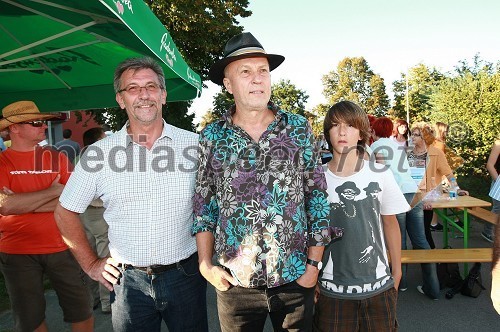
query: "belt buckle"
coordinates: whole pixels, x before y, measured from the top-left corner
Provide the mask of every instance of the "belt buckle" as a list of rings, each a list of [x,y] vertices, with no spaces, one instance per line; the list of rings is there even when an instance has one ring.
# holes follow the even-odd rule
[[[148,266],[146,269],[146,271],[147,275],[151,275],[155,274],[155,267],[153,266]]]

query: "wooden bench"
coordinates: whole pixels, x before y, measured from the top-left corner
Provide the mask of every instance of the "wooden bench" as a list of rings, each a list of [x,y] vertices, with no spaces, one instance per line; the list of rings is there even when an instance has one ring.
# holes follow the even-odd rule
[[[490,211],[483,208],[477,207],[473,208],[469,208],[468,211],[469,214],[488,222],[497,225],[498,215]]]
[[[401,262],[404,263],[457,263],[484,262],[492,262],[492,248],[468,248],[466,249],[441,249],[419,250],[402,250],[402,257]]]
[[[490,211],[480,207],[476,207],[472,208],[468,208],[468,214],[476,217],[483,220],[496,225],[497,223],[498,218],[497,214],[494,213]],[[461,207],[460,210],[464,210]]]

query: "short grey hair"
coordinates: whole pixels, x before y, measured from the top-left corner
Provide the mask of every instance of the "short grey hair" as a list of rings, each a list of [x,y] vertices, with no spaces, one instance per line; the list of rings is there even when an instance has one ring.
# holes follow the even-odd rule
[[[150,57],[137,57],[133,58],[129,58],[121,62],[117,67],[114,74],[114,87],[115,93],[122,89],[121,84],[121,77],[124,72],[128,70],[132,70],[134,71],[142,69],[151,69],[157,74],[159,82],[161,88],[165,90],[165,76],[162,68],[159,63]]]

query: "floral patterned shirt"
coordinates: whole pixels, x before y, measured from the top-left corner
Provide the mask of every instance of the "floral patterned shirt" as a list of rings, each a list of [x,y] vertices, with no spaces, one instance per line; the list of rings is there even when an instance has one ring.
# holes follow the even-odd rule
[[[275,114],[275,118],[257,143],[241,128],[233,124],[231,115],[236,111],[234,106],[219,120],[207,126],[200,135],[199,165],[194,198],[194,217],[193,234],[208,231],[214,233],[216,258],[221,265],[227,268],[243,287],[276,287],[293,281],[305,273],[308,246],[323,246],[329,243],[332,237],[337,237],[341,231],[329,226],[330,207],[327,199],[325,175],[319,161],[319,150],[308,122],[304,117],[279,110],[270,103],[269,107]]]

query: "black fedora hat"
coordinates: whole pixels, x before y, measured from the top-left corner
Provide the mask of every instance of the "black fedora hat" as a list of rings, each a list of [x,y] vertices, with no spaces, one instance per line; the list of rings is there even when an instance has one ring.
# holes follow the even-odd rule
[[[353,181],[346,181],[341,185],[336,187],[335,190],[338,194],[339,194],[345,191],[346,190],[351,190],[355,192],[355,195],[359,195],[360,194],[360,190]]]
[[[245,32],[231,38],[226,44],[224,48],[224,57],[213,64],[209,71],[209,77],[211,81],[219,85],[223,85],[224,71],[225,67],[230,63],[239,59],[255,57],[264,57],[268,59],[270,70],[271,71],[278,67],[284,60],[284,56],[266,53],[263,47],[255,37],[250,32]]]
[[[379,186],[378,182],[370,182],[368,186],[366,188],[362,189],[368,193],[376,192],[380,192],[381,190],[380,186]]]

